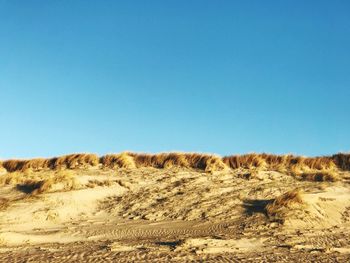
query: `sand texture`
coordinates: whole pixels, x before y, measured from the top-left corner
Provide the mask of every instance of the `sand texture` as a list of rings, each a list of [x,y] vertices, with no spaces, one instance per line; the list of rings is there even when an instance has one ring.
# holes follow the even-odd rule
[[[337,180],[309,180],[305,177],[297,177],[278,169],[242,167],[235,169],[224,167],[219,162],[219,169],[210,170],[173,166],[159,168],[149,167],[138,167],[134,163],[125,168],[105,166],[97,163],[88,167],[16,171],[8,172],[5,168],[0,171],[2,182],[0,189],[0,262],[7,262],[350,262],[350,173],[344,169],[337,172]]]

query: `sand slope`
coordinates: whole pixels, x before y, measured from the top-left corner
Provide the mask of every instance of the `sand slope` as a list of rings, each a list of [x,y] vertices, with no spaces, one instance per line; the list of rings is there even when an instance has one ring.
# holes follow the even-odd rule
[[[7,262],[100,262],[131,262],[135,261],[180,262],[188,261],[237,262],[247,261],[302,262],[328,261],[333,262],[348,262],[350,258],[350,187],[347,172],[342,173],[340,182],[311,182],[298,180],[291,176],[274,171],[225,170],[211,173],[182,168],[157,169],[153,168],[111,169],[94,167],[87,169],[78,169],[69,171],[74,180],[74,187],[66,188],[67,184],[55,182],[47,191],[33,195],[25,192],[15,182],[0,187],[2,205],[0,209],[0,262]],[[274,202],[277,197],[296,188],[301,190],[302,201],[279,207],[273,215],[267,213],[266,206]],[[55,171],[42,171],[33,173],[48,178],[54,175]]]

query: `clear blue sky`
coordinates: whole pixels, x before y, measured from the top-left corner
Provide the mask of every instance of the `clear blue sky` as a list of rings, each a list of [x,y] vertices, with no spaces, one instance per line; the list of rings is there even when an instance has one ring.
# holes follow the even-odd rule
[[[93,152],[101,154],[126,150],[152,152],[179,150],[184,151],[215,152],[222,155],[251,152],[292,153],[308,155],[321,155],[350,150],[350,1],[322,1],[208,1],[203,0],[163,1],[78,1],[0,0],[0,158],[50,156],[76,152]]]

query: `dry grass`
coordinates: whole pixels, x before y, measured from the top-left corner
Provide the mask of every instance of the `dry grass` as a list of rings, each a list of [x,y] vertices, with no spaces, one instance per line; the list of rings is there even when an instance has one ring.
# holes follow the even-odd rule
[[[286,172],[287,170],[287,163],[290,156],[291,155],[275,155],[263,153],[260,156],[265,162],[268,167],[268,169],[282,172]]]
[[[117,168],[125,168],[129,169],[136,168],[136,165],[134,161],[134,158],[127,153],[123,153],[119,154],[111,154],[103,156],[100,159],[100,161],[104,167],[107,167],[112,169]]]
[[[33,177],[33,176],[28,173],[28,171],[24,172],[20,172],[16,171],[17,172],[13,172],[5,174],[1,176],[0,177],[0,186],[9,185],[15,185],[15,184],[24,182],[27,179],[29,179]]]
[[[97,186],[111,186],[113,182],[109,180],[89,180],[88,184],[86,186],[89,188],[95,188]]]
[[[202,154],[196,153],[187,153],[189,154],[184,154],[187,164],[187,167],[185,168],[189,168],[201,170],[206,170],[207,166],[207,160],[208,162],[210,157],[211,159],[211,155]]]
[[[267,204],[266,209],[265,207],[266,212],[269,217],[278,218],[285,216],[288,211],[294,208],[296,208],[300,206],[303,202],[301,194],[301,191],[296,189],[296,190],[289,191],[274,199],[275,200],[271,203]]]
[[[232,156],[224,157],[223,159],[226,164],[233,169],[244,168],[242,169],[256,170],[254,169],[263,170],[273,170],[288,174],[295,175],[296,177],[300,177],[305,180],[320,181],[335,181],[339,178],[335,175],[338,169],[336,162],[330,157],[308,157],[288,155],[277,155],[262,153],[264,154],[252,154]]]
[[[72,189],[76,189],[79,187],[75,179],[73,174],[67,171],[43,172],[36,172],[34,173],[28,170],[22,172],[18,172],[8,173],[0,177],[0,185],[11,185],[16,186],[17,190],[21,191],[28,194],[32,194],[32,195],[41,193],[46,192],[50,190],[55,190],[55,186],[59,190],[67,191]]]
[[[6,198],[0,197],[0,211],[6,209],[9,205],[10,201]]]
[[[294,173],[298,173],[307,172],[318,170],[318,171],[325,170],[333,170],[337,168],[335,164],[331,158],[325,157],[312,157],[312,158],[297,156],[290,156],[290,158],[288,158],[287,163],[288,170]]]
[[[65,168],[72,169],[81,168],[91,166],[95,166],[99,164],[99,159],[97,155],[93,154],[70,154],[72,155],[67,155],[59,157],[55,157],[50,159],[39,158],[28,160],[9,160],[3,161],[3,167],[9,172],[22,171],[22,172],[27,170],[38,171],[48,169],[67,169]]]
[[[223,162],[232,169],[236,169],[241,168],[248,169],[261,168],[266,167],[266,163],[264,158],[261,155],[253,153],[252,154],[238,155],[227,156],[223,158]]]
[[[188,167],[189,165],[186,157],[185,154],[181,153],[168,153],[170,154],[166,154],[166,158],[164,159],[163,166],[164,168],[181,167]]]
[[[53,183],[52,182],[50,179],[42,180],[38,181],[30,179],[31,180],[26,180],[26,181],[20,184],[17,184],[17,190],[18,190],[27,194],[35,195],[38,194],[45,192],[48,192],[51,188]]]
[[[222,171],[228,168],[221,158],[217,156],[210,156],[210,157],[206,159],[206,163],[205,172],[211,172]]]
[[[5,160],[7,161],[3,161],[3,167],[9,172],[21,171],[23,168],[25,161],[21,160]]]
[[[203,170],[207,172],[221,171],[227,167],[223,162],[221,157],[213,155],[193,153],[171,153],[149,154],[143,154],[129,153],[129,155],[133,157],[137,168],[143,167],[164,168],[179,167],[196,169]]]
[[[336,168],[336,164],[334,162],[332,158],[328,157],[315,157],[311,158],[304,158],[303,161],[303,165],[307,166],[309,169],[322,170],[328,169],[332,169]]]
[[[330,157],[308,157],[288,155],[258,154],[254,153],[242,155],[237,155],[227,156],[222,158],[215,155],[195,153],[171,153],[149,154],[124,152],[119,154],[108,154],[100,158],[94,154],[72,154],[48,159],[40,158],[28,160],[8,160],[0,162],[0,166],[2,166],[9,172],[24,171],[28,170],[35,171],[50,169],[76,169],[97,166],[100,162],[104,167],[113,168],[125,168],[129,169],[145,167],[151,167],[160,169],[164,168],[179,167],[202,170],[208,172],[221,171],[228,168],[235,169],[264,170],[273,170],[285,173],[295,174],[310,173],[314,173],[322,171],[350,170],[350,154],[337,154]]]
[[[330,182],[334,182],[339,180],[339,178],[338,174],[333,171],[318,171],[314,172],[307,172],[296,175],[298,179],[299,178],[301,178],[303,180],[317,182],[323,182],[327,181]]]
[[[50,168],[49,167],[49,162],[50,160],[42,158],[35,158],[37,159],[25,160],[8,160],[3,162],[3,167],[9,172],[22,171],[30,170],[37,171]]]
[[[163,168],[164,168],[164,163],[165,163],[167,158],[167,154],[162,154],[162,153],[157,155],[151,154],[144,154],[130,153],[130,156],[132,156],[134,160],[135,164],[137,168],[144,167]]]
[[[69,154],[71,155],[67,155],[56,158],[53,158],[49,160],[49,166],[53,169],[62,169],[66,168],[71,169],[82,168],[92,166],[97,166],[99,163],[99,158],[97,155],[93,154]]]
[[[337,166],[339,169],[343,170],[350,171],[350,154],[340,153],[333,155],[332,158],[334,162]]]
[[[74,189],[78,189],[79,185],[71,174],[66,172],[56,172],[52,177],[39,180],[32,180],[34,179],[27,180],[23,183],[21,184],[17,184],[17,189],[22,191],[23,192],[33,195],[40,194],[46,192],[58,190],[61,191],[68,191]]]
[[[299,173],[307,171],[322,170],[333,170],[337,168],[337,167],[332,158],[328,157],[308,157],[288,155],[279,155],[265,154],[258,155],[265,161],[267,165],[267,169],[272,170],[283,172],[288,172]]]

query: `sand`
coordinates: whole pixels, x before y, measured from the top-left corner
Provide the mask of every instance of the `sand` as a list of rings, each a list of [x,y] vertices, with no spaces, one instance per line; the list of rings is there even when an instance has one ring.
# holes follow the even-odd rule
[[[339,182],[307,182],[298,180],[288,175],[273,171],[257,171],[248,176],[251,171],[237,169],[210,173],[182,168],[160,169],[151,168],[119,169],[118,170],[95,168],[71,170],[77,185],[71,189],[66,189],[63,184],[58,183],[46,192],[34,195],[25,193],[14,184],[0,186],[0,193],[2,205],[0,209],[0,262],[189,262],[350,262],[350,193],[349,174],[344,171]],[[277,197],[293,189],[302,189],[302,203],[281,208],[279,213],[273,216],[267,214],[265,207]],[[55,171],[41,171],[41,176],[51,176]]]

